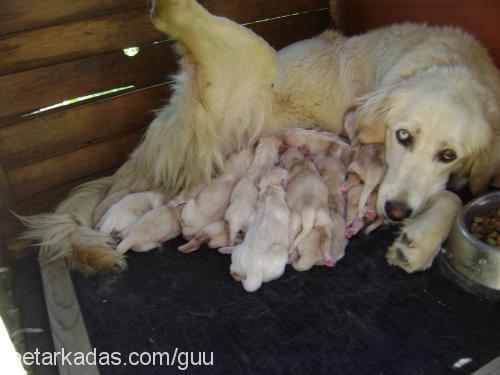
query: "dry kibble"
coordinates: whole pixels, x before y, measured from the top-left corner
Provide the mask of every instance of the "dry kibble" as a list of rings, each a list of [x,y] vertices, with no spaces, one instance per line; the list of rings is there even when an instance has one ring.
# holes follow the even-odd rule
[[[500,247],[500,209],[495,209],[490,211],[487,215],[478,216],[473,218],[472,222],[469,229],[473,237],[477,239],[487,243],[492,246],[496,246]]]

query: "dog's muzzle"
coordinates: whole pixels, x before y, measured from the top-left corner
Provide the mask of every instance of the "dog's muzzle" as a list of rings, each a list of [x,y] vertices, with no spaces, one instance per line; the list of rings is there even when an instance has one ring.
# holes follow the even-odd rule
[[[384,207],[385,213],[388,218],[395,221],[400,221],[404,219],[409,217],[412,213],[412,209],[402,202],[398,201],[387,201]]]

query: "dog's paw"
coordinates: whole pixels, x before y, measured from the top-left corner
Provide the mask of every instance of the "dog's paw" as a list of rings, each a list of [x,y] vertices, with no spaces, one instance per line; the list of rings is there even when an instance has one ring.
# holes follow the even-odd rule
[[[399,267],[409,273],[418,271],[422,271],[430,267],[434,258],[439,251],[442,242],[430,233],[423,232],[417,228],[408,225],[404,228],[399,236],[389,248],[386,255],[387,262],[391,265]]]

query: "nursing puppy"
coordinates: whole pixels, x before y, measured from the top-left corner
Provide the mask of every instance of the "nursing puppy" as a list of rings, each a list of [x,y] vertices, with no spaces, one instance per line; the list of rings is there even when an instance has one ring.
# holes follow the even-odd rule
[[[250,218],[255,212],[258,196],[258,189],[256,185],[260,179],[277,161],[279,157],[279,151],[283,141],[276,137],[262,137],[259,141],[255,151],[255,155],[245,175],[238,181],[231,194],[230,204],[226,211],[224,218],[229,223],[229,245],[233,246],[239,233],[246,233],[247,228]]]
[[[224,172],[221,176],[214,178],[212,182],[203,188],[196,197],[188,200],[183,207],[180,220],[182,228],[182,233],[185,238],[191,238],[209,224],[224,218],[225,212],[229,204],[232,191],[237,182],[246,171],[253,157],[253,153],[251,149],[246,149],[236,154],[233,154],[226,163]]]
[[[290,209],[290,239],[291,243],[290,252],[295,253],[298,244],[314,229],[317,229],[321,235],[321,242],[320,251],[326,264],[333,265],[334,261],[330,254],[333,226],[328,207],[328,189],[316,169],[313,162],[309,158],[305,158],[292,166],[289,183],[286,194],[286,200]]]
[[[230,246],[229,239],[228,223],[224,220],[219,220],[209,224],[203,228],[187,243],[178,247],[178,250],[184,253],[189,253],[194,251],[198,249],[202,244],[207,243],[207,246],[211,248],[220,248]]]
[[[161,246],[162,243],[176,237],[181,234],[181,229],[179,219],[180,209],[165,205],[161,205],[148,212],[137,221],[124,230],[121,234],[122,240],[117,247],[117,251],[123,254],[131,249],[138,252],[145,252]]]
[[[124,257],[113,251],[113,238],[92,229],[94,209],[108,195],[127,188],[138,178],[144,179],[152,189],[165,191],[170,198],[185,187],[190,188],[210,179],[229,154],[255,142],[260,136],[296,127],[321,128],[337,134],[342,133],[344,114],[353,109],[361,143],[384,143],[387,172],[380,186],[377,201],[378,214],[385,218],[404,221],[402,232],[388,252],[388,261],[410,272],[424,269],[440,247],[460,206],[460,200],[452,194],[441,194],[448,180],[468,182],[474,195],[484,191],[492,177],[498,175],[500,163],[500,74],[484,48],[472,37],[457,29],[405,24],[382,28],[349,38],[332,31],[327,31],[316,37],[296,43],[277,52],[250,30],[227,19],[213,16],[194,0],[154,0],[151,16],[154,25],[181,44],[181,72],[177,75],[170,103],[162,109],[149,127],[143,140],[123,167],[114,175],[83,185],[58,207],[55,215],[45,214],[23,219],[31,230],[24,236],[41,244],[45,258],[70,257],[71,264],[86,272],[125,267]],[[395,257],[398,249],[403,256]]]
[[[111,233],[115,232],[119,233],[138,220],[145,213],[163,204],[165,199],[163,194],[155,192],[140,192],[126,195],[110,207],[97,225],[100,231],[104,233]]]
[[[222,253],[232,252],[231,259],[230,273],[236,281],[241,281],[245,290],[251,292],[260,288],[261,284],[279,278],[283,273],[288,260],[289,236],[289,210],[285,198],[285,191],[283,187],[287,180],[287,172],[280,168],[273,168],[263,177],[259,185],[260,190],[256,213],[250,222],[249,229],[242,243],[234,248],[221,248]]]

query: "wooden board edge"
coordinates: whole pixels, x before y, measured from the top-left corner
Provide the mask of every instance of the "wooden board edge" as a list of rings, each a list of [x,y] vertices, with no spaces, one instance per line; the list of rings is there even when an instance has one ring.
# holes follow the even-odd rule
[[[82,353],[86,354],[93,351],[70,275],[68,264],[65,259],[59,259],[48,262],[40,252],[39,261],[47,309],[54,343],[55,351],[59,353]],[[61,375],[100,375],[97,365],[86,364],[81,366],[61,364],[59,361],[58,368]]]
[[[500,373],[500,356],[499,356],[474,372],[472,375],[496,375]]]

